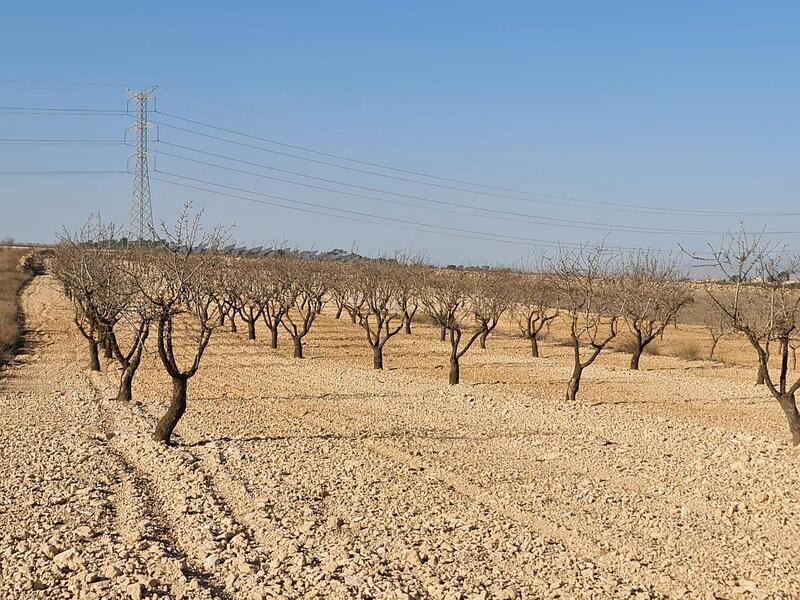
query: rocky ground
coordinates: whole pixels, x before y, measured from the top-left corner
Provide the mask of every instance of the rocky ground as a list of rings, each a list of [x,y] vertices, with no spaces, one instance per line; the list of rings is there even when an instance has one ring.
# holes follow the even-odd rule
[[[567,350],[551,343],[544,346],[545,359],[530,359],[524,341],[503,334],[489,340],[489,350],[473,349],[465,358],[460,387],[446,386],[446,350],[427,327],[388,342],[385,372],[372,372],[370,351],[356,327],[324,315],[308,338],[308,358],[300,362],[236,333],[217,332],[199,375],[190,383],[190,409],[177,431],[177,448],[163,448],[149,439],[170,387],[154,356],[149,353],[133,389],[141,403],[131,407],[111,401],[118,373],[110,362],[99,375],[85,370],[86,350],[71,325],[69,308],[49,277],[37,277],[23,295],[31,349],[0,380],[0,598],[710,598],[800,598],[800,452],[790,447],[779,409],[751,380],[751,369],[646,356],[647,371],[628,373],[624,354],[611,354],[588,371],[580,403],[567,405],[562,399]]]

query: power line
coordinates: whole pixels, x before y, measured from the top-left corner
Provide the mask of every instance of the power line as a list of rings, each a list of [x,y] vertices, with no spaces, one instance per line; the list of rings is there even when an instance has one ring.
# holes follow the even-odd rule
[[[564,206],[563,201],[582,202],[575,199],[563,196],[535,193],[530,194],[544,198],[552,198],[561,200],[562,202],[547,201],[459,187],[431,182],[427,182],[399,176],[391,175],[354,167],[350,167],[268,148],[251,144],[212,134],[202,132],[159,121],[154,120],[150,122],[176,130],[269,153],[312,163],[336,168],[358,173],[381,177],[398,181],[423,185],[444,189],[469,193],[496,198],[533,202],[559,206]]]
[[[429,233],[431,229],[471,236],[480,236],[485,239],[496,238],[491,241],[505,241],[532,245],[569,246],[580,247],[580,244],[558,242],[533,238],[436,225],[411,220],[385,216],[329,206],[313,202],[297,200],[285,197],[227,185],[165,171],[157,171],[158,173],[204,185],[209,185],[237,192],[245,193],[315,209],[335,212],[350,217],[368,218],[415,228],[420,228]],[[236,194],[203,188],[187,184],[182,186],[225,196],[233,197],[253,202],[276,205],[276,202],[268,202]],[[643,248],[636,248],[617,246],[618,250],[640,250]],[[652,250],[656,252],[666,252],[677,253],[677,251],[659,250]],[[159,181],[180,185],[159,177]],[[286,208],[282,203],[277,205]]]
[[[366,215],[362,217],[356,215],[345,215],[308,208],[288,205],[215,190],[193,185],[181,183],[153,176],[152,180],[176,186],[200,191],[259,204],[278,207],[300,212],[341,219],[351,222],[361,222],[369,224],[377,224],[375,220],[369,220],[370,218],[377,219],[385,218],[373,215]],[[458,229],[452,227],[453,231],[432,231],[425,227],[433,227],[427,224],[422,224],[418,227],[409,226],[402,224],[393,224],[393,227],[401,229],[429,233],[436,233],[453,237],[512,244],[527,246],[556,248],[566,245],[555,242],[525,242],[516,240],[492,237],[496,234],[475,235],[467,233],[458,233]],[[183,176],[161,171],[159,172],[172,176],[179,177]],[[208,185],[221,185],[213,182]],[[338,210],[329,207],[325,207],[331,210]],[[248,193],[258,193],[246,191]]]
[[[161,111],[156,111],[165,116],[216,130],[234,134],[248,138],[263,141],[283,147],[299,150],[330,158],[334,158],[361,165],[374,167],[410,175],[426,177],[445,182],[464,184],[489,189],[496,189],[502,191],[514,192],[514,189],[499,187],[458,179],[445,177],[423,172],[400,168],[384,164],[361,160],[338,154],[317,150],[306,146],[302,146],[279,141],[274,139],[255,135],[228,128],[217,126],[200,121]]]
[[[125,141],[119,140],[87,139],[63,139],[19,138],[0,138],[0,143],[21,144],[77,144],[100,145],[125,145]]]
[[[462,234],[490,236],[500,238],[525,242],[542,243],[555,243],[552,242],[504,234],[499,234],[435,225],[404,219],[379,215],[329,206],[313,202],[297,200],[277,195],[264,193],[178,174],[159,170],[159,173],[205,185],[210,185],[225,189],[277,200],[295,205],[305,206],[362,218],[367,218],[399,224],[455,232]],[[205,190],[214,193],[222,193],[214,190]],[[251,201],[258,201],[251,198],[242,197]]]
[[[73,87],[93,87],[126,88],[126,85],[105,83],[85,82],[74,82],[54,81],[32,80],[0,79],[0,84],[28,85],[37,86],[50,86]]]
[[[264,205],[278,207],[300,212],[345,220],[349,222],[359,222],[374,225],[378,222],[356,216],[346,216],[314,209],[294,206],[253,198],[192,185],[168,180],[152,175],[152,180],[175,186],[201,191],[226,197]],[[543,244],[534,244],[490,237],[483,237],[475,235],[462,234],[451,232],[436,232],[448,236],[468,239],[498,242],[529,246],[543,246]],[[430,230],[401,225],[392,225],[400,229],[430,233]]]
[[[391,147],[398,148],[406,152],[414,152],[417,156],[421,151],[427,154],[450,160],[463,161],[480,165],[489,170],[481,173],[493,177],[494,176],[509,177],[508,173],[499,172],[499,165],[489,163],[470,157],[461,156],[446,152],[402,144],[371,136],[364,137],[362,133],[360,137],[371,144],[378,144],[382,147]],[[159,89],[199,101],[208,104],[234,110],[237,114],[245,112],[258,116],[267,116],[272,119],[295,123],[299,122],[274,113],[244,107],[175,89],[171,87],[159,86]],[[352,136],[352,132],[313,123],[314,130],[328,131],[337,135]],[[598,181],[596,177],[579,176],[560,173],[550,173],[556,177],[582,181]],[[461,165],[451,165],[446,165],[461,171],[478,172],[472,167],[467,168]],[[536,179],[518,174],[513,174],[515,178],[531,181],[536,181]],[[301,124],[307,126],[307,122]]]
[[[754,217],[779,216],[796,216],[800,213],[782,212],[746,212],[691,209],[634,205],[596,200],[585,200],[568,196],[536,192],[512,190],[514,192],[536,197],[517,196],[503,193],[479,190],[388,174],[357,167],[351,167],[253,144],[160,121],[153,120],[150,122],[178,131],[285,157],[362,174],[437,188],[489,197],[557,206],[569,206],[586,209],[586,205],[601,205],[619,211],[670,214],[730,216],[750,216]],[[257,137],[235,131],[208,125],[202,125],[216,129],[222,129],[242,136]],[[509,188],[498,188],[491,186],[482,186],[491,189],[505,190]],[[269,138],[257,138],[272,142]],[[483,184],[467,183],[471,185],[479,186]],[[162,111],[161,115],[172,116]]]
[[[0,174],[5,175],[89,175],[124,174],[131,174],[126,170],[1,170]]]
[[[53,107],[8,106],[0,106],[0,111],[15,113],[28,113],[35,114],[42,113],[65,114],[90,115],[131,115],[126,111],[115,110],[111,109],[79,108]]]
[[[527,213],[482,207],[451,201],[440,200],[351,184],[342,181],[323,178],[277,168],[262,164],[235,158],[169,142],[161,141],[157,143],[261,168],[283,172],[345,186],[403,197],[441,206],[464,208],[482,213],[488,217],[505,221],[518,222],[520,218],[535,224],[542,224],[574,229],[661,234],[670,235],[720,235],[725,232],[714,230],[690,230],[618,225],[535,215]],[[323,191],[364,199],[405,206],[413,206],[428,209],[433,207],[413,204],[306,183],[291,180],[192,158],[159,150],[152,150],[156,154],[228,171]],[[472,214],[441,208],[437,210],[457,214]],[[766,232],[772,234],[800,234],[800,230],[790,232]]]

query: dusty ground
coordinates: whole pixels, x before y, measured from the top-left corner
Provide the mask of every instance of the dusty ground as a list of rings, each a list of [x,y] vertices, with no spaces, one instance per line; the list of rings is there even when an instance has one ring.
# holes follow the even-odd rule
[[[563,402],[567,348],[545,343],[541,360],[530,359],[525,341],[502,334],[489,340],[489,350],[470,350],[462,366],[463,385],[446,386],[446,350],[433,330],[421,326],[413,336],[398,336],[387,344],[385,373],[371,371],[371,354],[359,329],[324,316],[309,334],[306,361],[289,359],[289,348],[271,352],[264,341],[247,342],[241,334],[218,332],[198,376],[190,384],[190,409],[178,429],[179,448],[163,449],[148,436],[168,394],[168,382],[151,354],[133,386],[141,407],[112,403],[117,371],[91,375],[84,368],[87,353],[69,320],[68,307],[48,277],[36,278],[23,297],[33,351],[0,382],[0,598],[285,598],[412,597],[455,598],[800,598],[800,467],[800,452],[789,447],[780,410],[753,381],[754,369],[647,355],[641,374],[626,371],[627,355],[611,353],[588,371],[579,404]],[[684,328],[669,337],[700,335]]]

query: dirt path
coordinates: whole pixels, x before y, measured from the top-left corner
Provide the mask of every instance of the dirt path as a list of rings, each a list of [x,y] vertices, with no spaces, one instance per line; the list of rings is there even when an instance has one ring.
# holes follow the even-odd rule
[[[0,598],[275,598],[660,598],[800,598],[799,454],[772,433],[773,414],[759,415],[756,430],[727,414],[717,427],[714,412],[658,410],[590,399],[567,406],[545,384],[532,395],[525,378],[557,379],[557,357],[530,364],[509,340],[490,340],[490,351],[469,355],[464,372],[472,384],[449,389],[436,365],[442,349],[423,333],[398,341],[387,359],[402,368],[377,374],[361,366],[360,333],[344,324],[323,318],[308,360],[296,361],[236,335],[220,331],[190,392],[190,409],[177,431],[181,446],[166,450],[148,437],[169,386],[153,355],[148,356],[134,387],[140,407],[112,403],[117,371],[91,374],[84,370],[85,350],[70,326],[68,306],[47,277],[39,277],[22,297],[35,349],[0,389]],[[613,400],[634,384],[659,404],[711,393],[753,406],[754,391],[746,382],[702,373],[693,378],[680,368],[631,375],[617,370],[612,360],[592,373]]]

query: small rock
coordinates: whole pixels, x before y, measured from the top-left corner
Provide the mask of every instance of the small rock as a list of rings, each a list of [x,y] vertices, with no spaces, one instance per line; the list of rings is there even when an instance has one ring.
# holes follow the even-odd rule
[[[92,530],[87,526],[82,526],[77,528],[74,532],[79,538],[83,539],[87,539],[92,537]]]
[[[338,529],[344,525],[344,520],[339,516],[329,516],[326,523],[329,529]]]
[[[61,567],[65,566],[70,562],[77,556],[77,552],[75,548],[70,548],[66,550],[57,554],[53,557],[53,561],[57,566]]]
[[[145,587],[142,583],[138,582],[134,582],[129,584],[126,588],[126,592],[132,600],[142,600],[145,592]]]
[[[120,569],[113,565],[108,565],[103,571],[103,576],[107,579],[113,579],[117,577],[122,573]]]

